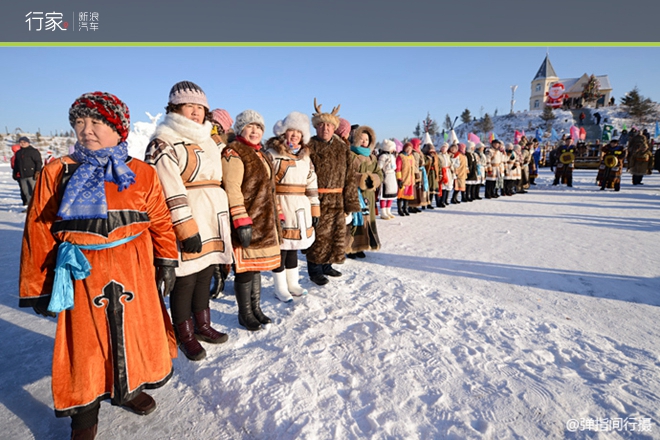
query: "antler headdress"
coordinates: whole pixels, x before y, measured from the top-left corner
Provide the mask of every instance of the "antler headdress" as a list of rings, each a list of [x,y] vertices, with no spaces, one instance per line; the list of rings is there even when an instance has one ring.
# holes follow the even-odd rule
[[[334,125],[336,130],[339,126],[340,122],[338,112],[340,108],[340,105],[334,107],[331,113],[321,113],[321,105],[317,103],[316,98],[314,98],[314,107],[316,111],[312,116],[312,124],[315,128],[323,122],[326,122]]]

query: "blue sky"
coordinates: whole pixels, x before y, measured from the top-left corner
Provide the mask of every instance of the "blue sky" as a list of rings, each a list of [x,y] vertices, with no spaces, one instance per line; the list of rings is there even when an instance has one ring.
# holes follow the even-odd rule
[[[456,117],[467,107],[476,118],[485,113],[506,114],[510,109],[511,85],[517,84],[515,110],[528,109],[530,83],[546,54],[547,47],[437,47],[433,48],[351,47],[324,48],[260,47],[0,47],[0,57],[4,61],[0,76],[0,132],[21,130],[45,134],[68,129],[68,107],[82,93],[98,90],[114,93],[130,107],[132,122],[149,120],[144,112],[163,113],[171,86],[181,80],[192,80],[205,90],[212,108],[225,108],[233,116],[250,107],[264,116],[269,137],[276,121],[294,110],[312,114],[314,96],[327,112],[341,103],[340,115],[351,122],[373,126],[378,138],[411,136],[416,125],[428,113],[441,124],[446,114]],[[636,85],[645,97],[660,101],[660,47],[589,47],[579,48],[549,47],[550,59],[559,77],[577,77],[583,74],[609,75],[617,102]]]

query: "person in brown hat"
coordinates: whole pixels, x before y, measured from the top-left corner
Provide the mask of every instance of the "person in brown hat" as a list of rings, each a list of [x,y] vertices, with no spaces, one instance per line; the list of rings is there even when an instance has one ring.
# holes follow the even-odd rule
[[[312,123],[318,134],[309,141],[310,157],[315,168],[318,180],[318,189],[321,212],[319,220],[315,230],[316,240],[305,252],[310,280],[318,285],[328,284],[327,276],[338,277],[342,274],[331,266],[332,264],[345,262],[346,217],[351,213],[361,211],[357,191],[357,171],[351,157],[349,146],[335,132],[340,124],[338,115],[339,105],[329,113],[321,111],[321,105],[317,105],[315,97],[314,102],[316,113],[313,114]]]

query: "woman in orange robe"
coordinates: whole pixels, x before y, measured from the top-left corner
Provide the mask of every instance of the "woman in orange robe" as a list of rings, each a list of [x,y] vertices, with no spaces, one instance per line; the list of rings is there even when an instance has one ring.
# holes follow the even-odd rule
[[[172,359],[177,353],[172,327],[157,286],[164,285],[163,293],[167,294],[173,285],[178,255],[169,211],[155,170],[140,160],[128,157],[126,139],[130,125],[128,109],[122,101],[109,93],[96,92],[83,95],[75,101],[69,112],[70,121],[79,140],[73,153],[50,163],[43,169],[28,209],[23,239],[20,269],[20,307],[33,307],[38,314],[54,317],[59,312],[52,364],[52,388],[56,417],[72,416],[72,438],[95,438],[100,401],[105,399],[143,415],[155,410],[155,401],[142,390],[163,386],[172,376]]]

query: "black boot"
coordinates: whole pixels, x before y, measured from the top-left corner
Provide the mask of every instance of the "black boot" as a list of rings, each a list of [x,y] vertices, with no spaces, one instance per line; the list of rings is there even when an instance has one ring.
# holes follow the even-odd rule
[[[403,211],[403,199],[397,199],[397,211],[399,216],[403,216],[405,215]]]
[[[485,186],[485,198],[487,199],[491,199],[492,197],[492,186],[493,181],[491,181],[487,180]]]
[[[439,194],[438,193],[435,197],[436,205],[438,208],[445,208],[446,206],[443,201],[443,196]]]
[[[445,206],[445,207],[450,205],[449,197],[450,193],[449,190],[445,190],[444,192],[443,190],[443,202]]]
[[[252,280],[249,281],[244,283],[234,282],[234,288],[239,312],[238,319],[240,325],[251,331],[261,330],[261,323],[255,318],[253,314],[251,302]]]
[[[402,209],[405,216],[409,216],[410,215],[409,210],[408,203],[410,203],[406,200],[402,200],[403,209],[402,207]]]
[[[460,200],[459,202],[457,198],[458,194],[458,191],[454,189],[451,200],[451,204],[460,204]]]
[[[261,275],[258,271],[254,276],[252,282],[251,298],[251,302],[252,312],[257,321],[258,321],[262,324],[268,324],[272,322],[270,318],[264,315],[260,307],[261,287]]]
[[[479,184],[473,186],[473,199],[476,200],[482,200],[482,199],[479,194],[481,185]]]

